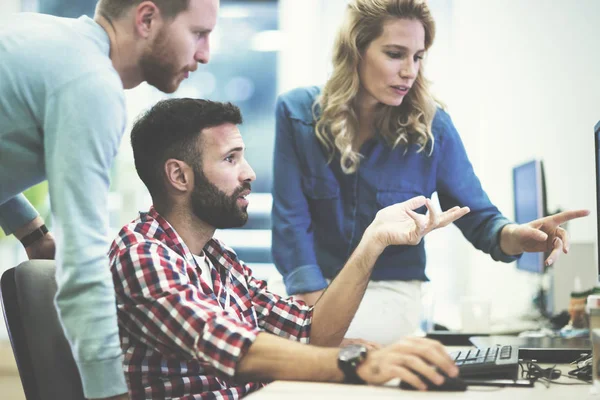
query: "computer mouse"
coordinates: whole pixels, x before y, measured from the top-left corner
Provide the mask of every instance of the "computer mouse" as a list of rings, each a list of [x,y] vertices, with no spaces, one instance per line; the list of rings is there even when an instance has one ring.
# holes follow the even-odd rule
[[[467,385],[465,381],[459,377],[449,377],[444,374],[440,372],[445,378],[444,382],[440,386],[436,385],[420,374],[413,371],[427,386],[428,391],[467,391]],[[416,390],[414,387],[407,382],[401,380],[400,387],[401,389]]]

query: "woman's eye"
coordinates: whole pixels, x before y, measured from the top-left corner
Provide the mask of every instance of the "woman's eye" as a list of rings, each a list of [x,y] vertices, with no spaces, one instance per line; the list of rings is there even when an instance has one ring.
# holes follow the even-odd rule
[[[401,53],[396,53],[388,52],[387,55],[391,58],[399,58],[403,57],[403,54]]]
[[[227,156],[224,160],[230,163],[232,163],[234,161],[234,157],[231,155],[232,156]]]

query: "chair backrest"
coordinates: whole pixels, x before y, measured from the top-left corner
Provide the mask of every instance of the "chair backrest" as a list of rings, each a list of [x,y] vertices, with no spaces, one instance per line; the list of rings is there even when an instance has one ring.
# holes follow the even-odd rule
[[[0,289],[5,321],[24,390],[27,400],[63,399],[68,400],[85,400],[80,378],[69,344],[66,339],[54,305],[54,299],[57,289],[55,278],[55,262],[47,260],[34,260],[25,262],[3,273],[0,283]]]

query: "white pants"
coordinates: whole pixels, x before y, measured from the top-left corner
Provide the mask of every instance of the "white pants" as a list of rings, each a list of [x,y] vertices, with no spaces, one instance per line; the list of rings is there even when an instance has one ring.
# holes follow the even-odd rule
[[[383,345],[390,344],[405,336],[416,334],[420,332],[420,324],[422,312],[421,293],[421,281],[370,281],[364,296],[345,336],[347,338],[359,338],[379,343]],[[268,280],[268,287],[271,292],[284,296],[288,296],[281,275]]]

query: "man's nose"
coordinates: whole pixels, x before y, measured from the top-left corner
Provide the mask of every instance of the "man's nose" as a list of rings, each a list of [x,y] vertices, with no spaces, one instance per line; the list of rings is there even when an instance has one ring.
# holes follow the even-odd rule
[[[204,64],[208,63],[210,58],[210,46],[208,38],[204,40],[199,41],[194,57],[195,61],[199,63]]]
[[[256,175],[254,171],[248,162],[244,158],[245,166],[245,167],[242,174],[242,180],[248,182],[252,182],[256,180]]]

